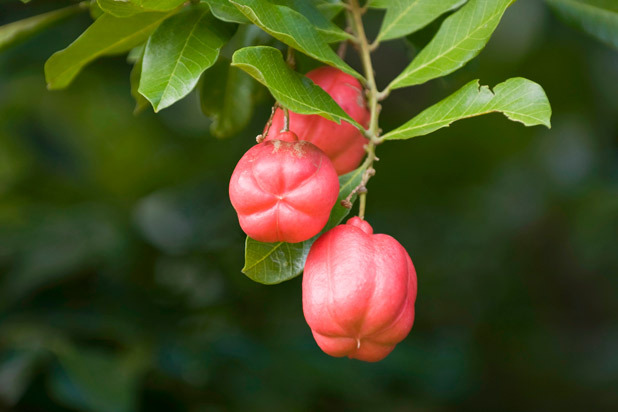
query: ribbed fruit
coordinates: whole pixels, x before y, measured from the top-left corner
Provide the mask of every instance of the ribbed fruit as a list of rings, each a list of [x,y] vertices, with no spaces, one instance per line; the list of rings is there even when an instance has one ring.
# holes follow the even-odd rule
[[[374,234],[370,224],[355,216],[345,224],[337,226],[324,234],[314,243],[306,260],[302,286],[303,311],[317,344],[327,354],[337,357],[345,356],[365,361],[374,362],[385,358],[408,334],[414,322],[414,306],[417,290],[416,272],[409,256],[403,246],[392,237],[384,234]]]
[[[257,144],[247,151],[238,163],[232,175],[229,187],[230,200],[238,215],[240,226],[247,235],[256,240],[263,242],[277,242],[281,241],[293,243],[304,241],[318,234],[323,228],[338,197],[339,183],[334,167],[326,155],[314,145],[305,141],[299,141],[293,132],[283,132],[274,139]]]

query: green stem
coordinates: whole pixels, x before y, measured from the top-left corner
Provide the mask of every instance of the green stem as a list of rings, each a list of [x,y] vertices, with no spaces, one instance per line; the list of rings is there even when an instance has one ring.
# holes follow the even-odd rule
[[[370,113],[370,123],[368,128],[365,132],[365,136],[370,140],[366,147],[367,157],[363,165],[367,172],[363,175],[363,180],[361,184],[363,188],[374,173],[373,164],[376,159],[375,150],[375,146],[380,143],[378,122],[379,114],[379,105],[378,103],[380,95],[375,82],[375,76],[371,59],[371,49],[377,47],[377,43],[370,45],[365,34],[362,18],[363,9],[360,6],[358,0],[349,0],[349,7],[347,12],[351,16],[353,23],[353,28],[357,41],[365,75]],[[366,189],[359,194],[360,200],[358,216],[364,220],[366,205]]]

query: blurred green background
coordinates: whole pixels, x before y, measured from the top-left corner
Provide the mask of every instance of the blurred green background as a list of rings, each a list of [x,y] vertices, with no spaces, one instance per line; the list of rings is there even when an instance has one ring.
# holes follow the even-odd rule
[[[238,159],[250,147],[268,117],[272,100],[264,98],[248,128],[226,141],[213,138],[195,94],[156,115],[149,111],[135,117],[129,89],[130,66],[123,56],[102,59],[88,67],[66,91],[48,92],[45,87],[42,64],[53,52],[67,46],[91,21],[85,14],[0,54],[0,410],[125,412],[140,411],[479,411],[617,410],[618,404],[618,52],[561,24],[540,0],[520,0],[509,10],[486,50],[460,72],[423,86],[394,92],[384,105],[382,127],[389,130],[476,77],[490,87],[512,76],[523,76],[542,84],[553,106],[553,129],[526,128],[497,114],[459,122],[432,135],[379,146],[377,172],[369,187],[367,218],[378,232],[391,234],[407,248],[418,271],[417,321],[409,337],[385,360],[376,364],[327,357],[316,346],[302,315],[300,278],[271,288],[251,282],[242,274],[244,238],[227,197],[227,182]],[[409,62],[414,53],[402,41],[386,43],[375,54],[379,85],[383,87]],[[0,3],[0,25],[67,3],[58,1],[24,6],[15,1]],[[370,34],[379,28],[380,13],[367,16]],[[410,40],[423,43],[423,33]]]

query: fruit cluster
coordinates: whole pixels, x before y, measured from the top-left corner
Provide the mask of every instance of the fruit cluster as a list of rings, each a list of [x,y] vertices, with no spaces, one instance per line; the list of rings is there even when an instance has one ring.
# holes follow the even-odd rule
[[[345,356],[371,362],[383,359],[409,332],[413,323],[417,284],[415,269],[407,252],[394,238],[383,234],[374,234],[371,225],[357,216],[324,233],[313,243],[306,261],[302,286],[303,312],[318,345],[327,354],[338,357]],[[238,163],[232,175],[229,188],[230,200],[238,215],[240,226],[249,237],[262,242],[301,242],[312,238],[324,229],[339,193],[338,176],[354,170],[363,158],[366,140],[358,129],[345,122],[338,124],[316,115],[303,115],[290,112],[286,122],[283,110],[279,109],[273,115],[272,124],[265,129],[265,139],[247,151]],[[367,125],[370,115],[365,102],[363,88],[355,78],[331,67],[323,67],[307,73],[307,77],[321,87],[359,124]]]

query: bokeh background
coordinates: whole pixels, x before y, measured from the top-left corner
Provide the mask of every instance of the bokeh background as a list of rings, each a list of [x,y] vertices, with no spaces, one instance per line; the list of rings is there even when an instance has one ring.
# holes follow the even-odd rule
[[[562,24],[540,0],[519,0],[508,12],[485,51],[459,72],[423,86],[394,92],[384,105],[381,125],[388,131],[476,77],[490,87],[512,76],[523,76],[542,84],[554,108],[552,129],[524,127],[497,114],[463,121],[428,136],[379,146],[377,173],[369,188],[367,217],[377,231],[393,235],[409,250],[418,271],[417,321],[409,337],[385,360],[376,364],[327,357],[316,346],[302,315],[300,278],[270,288],[252,282],[242,274],[244,238],[227,197],[226,183],[239,157],[250,147],[268,117],[271,98],[265,93],[250,125],[235,137],[219,140],[209,134],[209,121],[201,112],[196,94],[155,115],[149,110],[135,117],[129,89],[130,66],[124,56],[102,59],[89,66],[66,91],[48,92],[45,87],[42,64],[53,52],[68,45],[91,22],[86,13],[0,54],[0,410],[121,412],[144,411],[480,411],[616,410],[618,403],[618,52]],[[401,41],[384,44],[375,55],[379,83],[383,87],[415,54]],[[0,3],[0,24],[56,7],[63,1],[35,2],[29,6],[7,1]],[[378,30],[380,13],[368,15],[369,32]],[[409,40],[418,45],[424,41],[423,33]]]

